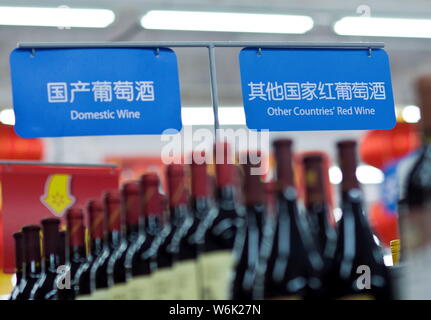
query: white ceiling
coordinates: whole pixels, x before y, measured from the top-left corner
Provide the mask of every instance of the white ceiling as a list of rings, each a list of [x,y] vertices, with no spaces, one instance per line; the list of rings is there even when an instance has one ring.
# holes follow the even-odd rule
[[[0,26],[0,108],[11,107],[11,101],[8,56],[18,42],[59,41],[119,41],[208,40],[317,41],[384,41],[390,56],[396,103],[401,105],[415,103],[415,99],[411,84],[420,73],[431,73],[431,39],[366,38],[362,37],[343,37],[335,35],[332,29],[332,23],[340,17],[347,15],[356,15],[356,9],[359,5],[366,4],[371,7],[371,14],[376,16],[413,17],[431,18],[431,3],[427,0],[396,1],[386,0],[359,1],[353,0],[295,0],[291,1],[281,0],[161,0],[157,1],[131,0],[126,1],[104,0],[64,0],[4,1],[0,0],[0,5],[45,6],[55,7],[60,5],[74,7],[111,8],[116,14],[116,21],[106,29],[82,29],[76,28],[60,30],[56,28],[34,27],[16,27]],[[138,24],[140,16],[151,9],[210,10],[224,11],[307,14],[315,19],[315,28],[306,35],[276,35],[194,32],[155,31],[142,29]],[[204,49],[184,49],[176,49],[179,62],[183,105],[201,106],[210,104],[207,54]],[[241,98],[237,60],[238,49],[221,49],[217,50],[219,91],[221,105],[241,105]]]

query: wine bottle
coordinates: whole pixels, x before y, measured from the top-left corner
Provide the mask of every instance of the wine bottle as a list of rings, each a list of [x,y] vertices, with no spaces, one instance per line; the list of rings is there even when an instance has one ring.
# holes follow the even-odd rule
[[[184,177],[184,166],[180,164],[171,164],[167,166],[167,176],[169,200],[169,221],[162,230],[161,236],[155,239],[153,247],[156,247],[156,270],[153,272],[151,281],[153,290],[153,298],[157,300],[167,300],[174,299],[176,294],[175,289],[172,285],[175,279],[173,271],[175,255],[178,256],[178,237],[182,236],[184,225],[187,221],[189,212],[185,208],[187,205],[187,198],[186,187]]]
[[[186,167],[181,166],[175,171],[173,166],[170,172],[171,177],[169,187],[169,196],[174,198],[171,204],[171,214],[180,217],[183,221],[180,227],[178,227],[172,242],[172,249],[174,256],[175,263],[173,271],[175,275],[175,294],[174,299],[179,300],[195,300],[200,298],[200,289],[198,281],[199,274],[197,261],[198,255],[198,244],[195,236],[196,230],[199,224],[199,220],[194,214],[190,207],[190,203],[188,185],[186,178]],[[201,183],[206,183],[204,179]]]
[[[87,255],[85,243],[85,230],[83,209],[76,207],[72,207],[67,210],[66,215],[67,231],[66,268],[63,273],[59,274],[56,280],[57,286],[57,299],[62,300],[74,300],[76,296],[75,293],[75,275],[80,266],[87,261]]]
[[[140,204],[139,186],[138,182],[129,182],[124,184],[121,193],[121,205],[126,220],[125,231],[124,229],[121,243],[112,255],[108,264],[108,283],[109,287],[108,298],[114,300],[122,300],[127,298],[127,285],[125,261],[129,249],[137,240],[139,236]]]
[[[108,287],[108,264],[111,257],[120,245],[122,240],[121,230],[121,226],[123,222],[122,212],[120,202],[120,194],[117,189],[106,192],[103,196],[104,222],[105,237],[103,249],[99,256],[95,260],[91,268],[90,274],[91,296],[92,300],[102,300],[107,299]]]
[[[130,280],[128,298],[132,300],[144,300],[151,299],[153,290],[151,282],[151,245],[156,236],[162,231],[163,197],[159,192],[160,180],[157,174],[153,173],[143,174],[140,180],[141,200],[143,217],[140,226],[142,230],[133,250],[131,250],[131,254],[127,256],[126,261],[127,276]]]
[[[102,201],[96,200],[90,200],[88,203],[87,208],[89,232],[89,254],[86,262],[81,265],[77,271],[75,277],[75,292],[78,297],[76,299],[89,299],[91,292],[91,283],[90,275],[92,266],[96,259],[101,254],[103,249],[104,227],[104,214]]]
[[[322,284],[321,290],[319,294],[321,298],[327,298],[329,294],[330,280],[330,272],[335,252],[337,236],[335,229],[331,222],[332,213],[330,211],[330,202],[328,188],[330,183],[329,180],[328,167],[325,163],[324,155],[319,152],[309,152],[302,158],[302,162],[304,174],[305,206],[310,228],[313,235],[318,250],[323,260],[324,266],[320,276],[320,280]]]
[[[16,282],[9,299],[12,300],[20,300],[20,289],[22,285],[21,281],[23,277],[23,268],[24,258],[23,260],[24,252],[23,236],[22,232],[16,232],[13,234],[15,246],[15,268]]]
[[[41,275],[41,258],[40,235],[40,227],[37,225],[27,225],[22,228],[24,247],[24,259],[23,276],[21,280],[22,283],[20,291],[19,300],[29,300],[31,295],[32,290]]]
[[[297,192],[295,187],[292,163],[293,156],[291,139],[279,139],[274,142],[274,152],[276,163],[276,172],[278,193],[276,203],[277,214],[273,232],[266,233],[263,240],[254,296],[258,299],[268,298],[273,299],[301,299],[313,296],[314,292],[318,292],[322,285],[319,279],[319,274],[323,267],[323,262],[316,248],[304,217],[299,211],[297,201]]]
[[[57,269],[60,262],[58,253],[59,231],[60,220],[56,218],[46,218],[41,221],[43,236],[43,256],[41,276],[33,288],[30,299],[33,300],[49,300],[53,295],[53,291],[55,288],[55,282],[57,275]]]
[[[333,226],[330,222],[332,213],[330,212],[329,201],[329,196],[327,193],[327,188],[329,185],[328,167],[324,164],[324,159],[322,153],[309,153],[302,158],[304,174],[305,190],[305,205],[307,212],[307,217],[309,221],[310,228],[314,236],[317,247],[324,260],[328,263],[332,260],[335,251],[336,239],[336,232]]]
[[[253,163],[251,156],[247,153],[247,163],[242,165],[243,179],[243,186],[246,210],[245,222],[238,231],[236,238],[234,250],[235,261],[234,266],[234,274],[231,286],[231,298],[235,300],[249,300],[253,299],[253,290],[255,282],[258,261],[260,241],[262,236],[264,215],[265,215],[265,198],[264,187],[261,176],[253,172],[253,169],[257,169],[260,165],[259,163]]]
[[[357,162],[356,153],[356,141],[345,140],[337,143],[339,162],[343,177],[341,185],[341,202],[342,216],[338,224],[338,236],[332,269],[334,273],[331,280],[333,297],[341,299],[392,299],[392,288],[388,272],[383,260],[380,247],[376,244],[371,230],[366,219],[362,205],[362,195],[356,175]]]
[[[216,183],[217,187],[216,198],[216,206],[217,210],[210,210],[198,228],[198,233],[204,239],[199,241],[204,243],[203,251],[198,260],[203,276],[203,297],[206,299],[212,299],[221,300],[229,298],[229,289],[230,277],[233,267],[233,256],[232,251],[234,244],[235,238],[240,220],[243,215],[242,209],[237,202],[237,190],[235,186],[236,180],[235,174],[236,170],[230,156],[230,150],[228,144],[224,143],[217,143],[215,146],[215,155]]]
[[[418,104],[421,110],[421,119],[420,124],[422,143],[421,147],[417,153],[417,158],[408,175],[405,184],[404,196],[405,210],[399,210],[400,218],[402,253],[402,258],[405,263],[405,268],[404,277],[402,285],[402,298],[409,299],[431,299],[431,295],[428,284],[430,280],[428,266],[431,256],[430,252],[431,244],[431,215],[429,210],[431,203],[431,89],[431,75],[424,75],[419,78],[416,83],[416,91],[418,98]]]

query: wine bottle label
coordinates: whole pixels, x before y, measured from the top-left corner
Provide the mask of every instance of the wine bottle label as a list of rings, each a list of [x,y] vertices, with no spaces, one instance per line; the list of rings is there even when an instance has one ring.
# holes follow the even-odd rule
[[[197,263],[196,260],[190,260],[177,263],[174,267],[174,272],[176,284],[175,289],[175,295],[174,299],[179,300],[197,300],[201,298],[199,294],[198,273]]]
[[[111,288],[101,288],[99,289],[98,289],[91,294],[91,300],[107,300],[108,298],[108,293],[110,289]]]
[[[212,252],[203,254],[199,259],[199,263],[201,266],[203,274],[203,294],[205,299],[214,300],[223,300],[228,299],[229,280],[233,267],[233,255],[231,250],[220,251]]]
[[[152,299],[150,294],[151,288],[151,275],[143,275],[141,276],[137,276],[130,280],[128,296],[128,299],[133,300],[148,300]]]
[[[126,282],[127,283],[122,283],[116,284],[108,290],[107,295],[107,300],[126,300],[127,298],[128,283]]]
[[[93,295],[92,294],[89,294],[85,295],[81,295],[76,297],[75,300],[94,300],[93,297]]]
[[[174,299],[175,294],[174,293],[175,287],[174,289],[173,282],[174,284],[173,268],[164,268],[154,272],[151,277],[151,286],[152,290],[151,291],[152,299],[157,300],[170,300]]]

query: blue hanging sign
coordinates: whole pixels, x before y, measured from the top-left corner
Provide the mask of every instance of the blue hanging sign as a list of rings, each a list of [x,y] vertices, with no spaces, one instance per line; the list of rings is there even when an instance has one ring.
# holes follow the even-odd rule
[[[363,49],[270,49],[244,48],[239,55],[243,100],[248,128],[258,130],[283,131],[328,130],[353,130],[390,129],[394,127],[396,121],[388,56],[384,50],[380,49],[367,50]]]
[[[11,53],[10,58],[14,110],[16,118],[15,130],[21,137],[50,137],[73,136],[144,134],[160,134],[167,129],[181,130],[182,124],[179,80],[176,54],[170,49],[142,48],[68,48],[66,49],[16,49]]]

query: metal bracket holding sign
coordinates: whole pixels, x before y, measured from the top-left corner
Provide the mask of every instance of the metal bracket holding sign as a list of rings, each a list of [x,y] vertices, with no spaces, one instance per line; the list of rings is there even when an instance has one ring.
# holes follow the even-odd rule
[[[384,43],[321,43],[299,42],[251,42],[243,41],[221,42],[199,42],[161,42],[81,43],[27,43],[18,45],[18,50],[29,50],[34,54],[48,50],[95,50],[94,52],[112,49],[120,50],[143,49],[164,53],[167,48],[182,47],[204,47],[208,48],[211,94],[214,118],[214,127],[216,131],[219,127],[218,107],[219,107],[216,71],[215,52],[215,47],[244,47],[240,55],[243,96],[248,128],[260,130],[265,129],[282,131],[303,130],[319,130],[388,129],[393,126],[395,119],[391,86],[389,73],[389,79],[385,78],[388,96],[387,104],[392,105],[382,117],[365,125],[354,125],[355,119],[351,120],[352,126],[337,126],[321,125],[307,126],[309,120],[293,126],[291,121],[281,117],[272,124],[264,121],[268,119],[260,114],[266,107],[246,99],[248,96],[246,90],[254,79],[259,83],[270,83],[281,82],[284,90],[284,83],[294,82],[290,77],[290,68],[286,63],[287,59],[280,60],[283,64],[282,69],[273,64],[271,68],[265,71],[264,67],[256,65],[263,72],[257,74],[243,72],[243,66],[248,64],[241,61],[246,52],[256,52],[261,57],[262,53],[275,52],[279,55],[288,52],[313,52],[317,53],[326,52],[361,52],[370,55],[372,51],[379,52],[384,47]],[[12,67],[12,79],[14,90],[14,106],[16,113],[17,130],[20,135],[29,135],[25,130],[26,120],[32,121],[31,117],[34,113],[27,114],[27,109],[21,113],[21,105],[30,105],[28,101],[22,101],[25,97],[19,97],[22,92],[21,77],[17,78]],[[145,131],[142,126],[138,129],[132,126],[120,131],[117,127],[106,133],[106,125],[102,124],[100,128],[94,132],[83,130],[84,133],[73,134],[73,127],[67,135],[130,134],[160,133],[160,129],[149,132]],[[176,126],[171,124],[171,128],[181,127],[179,95],[179,82],[174,94],[176,103],[173,118]],[[348,77],[333,79],[339,82],[381,82],[380,79],[370,79],[363,77],[356,79],[352,74]],[[308,82],[315,81],[316,85],[326,79],[319,79],[318,75],[313,75],[313,79],[303,81]],[[52,123],[56,120],[45,114],[44,124]],[[275,77],[269,77],[269,72],[275,70],[279,74]],[[153,122],[157,122],[156,118],[161,114],[159,110],[155,116],[149,118]],[[48,136],[41,133],[33,130],[32,136]],[[53,136],[66,136],[65,132],[60,132]],[[154,104],[147,109],[157,109],[158,105]],[[314,122],[318,124],[323,122],[317,117]],[[376,125],[380,121],[385,121],[384,125]],[[33,75],[39,76],[43,69]],[[256,121],[257,116],[261,118],[261,122]],[[136,59],[129,63],[139,63]],[[331,74],[329,66],[326,71]],[[40,96],[42,88],[38,88]],[[340,120],[334,118],[333,123]],[[291,108],[291,105],[286,104],[287,108]],[[319,98],[318,104],[323,103]],[[10,61],[13,62],[13,53]],[[383,68],[389,67],[386,64]]]

